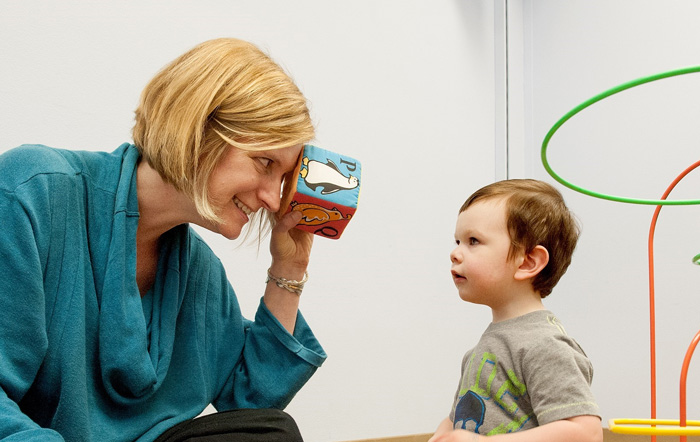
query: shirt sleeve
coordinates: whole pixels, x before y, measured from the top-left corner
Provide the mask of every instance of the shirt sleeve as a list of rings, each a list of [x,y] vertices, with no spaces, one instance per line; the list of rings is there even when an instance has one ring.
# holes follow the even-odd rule
[[[576,341],[565,336],[549,338],[528,351],[527,360],[522,365],[528,369],[525,373],[527,386],[531,400],[532,407],[540,425],[581,415],[592,415],[600,417],[600,411],[590,388],[593,376],[593,369],[592,364]]]
[[[37,236],[42,235],[42,226],[36,221],[46,214],[49,197],[41,196],[30,203],[22,202],[13,190],[0,186],[0,214],[2,221],[0,232],[0,439],[10,441],[63,441],[62,437],[55,431],[41,427],[21,411],[19,404],[31,386],[40,367],[48,346],[46,302],[43,287],[42,253],[38,246]]]
[[[272,314],[261,299],[254,321],[245,321],[245,342],[242,355],[224,389],[228,394],[221,395],[213,404],[218,410],[237,408],[285,408],[296,394],[322,364],[326,358],[326,354],[300,312],[298,314],[294,333],[290,334]]]

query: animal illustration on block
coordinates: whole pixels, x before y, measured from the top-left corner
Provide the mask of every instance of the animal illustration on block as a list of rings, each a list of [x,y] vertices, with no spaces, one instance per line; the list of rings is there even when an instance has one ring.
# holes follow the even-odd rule
[[[315,190],[321,186],[321,194],[325,195],[336,192],[340,190],[347,190],[356,188],[359,184],[358,178],[351,175],[345,176],[334,162],[329,159],[324,163],[304,157],[301,163],[307,168],[302,168],[300,174],[309,188]]]
[[[296,210],[302,212],[302,218],[299,224],[310,226],[323,224],[330,221],[334,221],[346,219],[349,219],[353,216],[348,214],[346,218],[337,208],[330,209],[330,210],[315,204],[304,203],[300,204],[293,200],[291,204],[293,210]]]

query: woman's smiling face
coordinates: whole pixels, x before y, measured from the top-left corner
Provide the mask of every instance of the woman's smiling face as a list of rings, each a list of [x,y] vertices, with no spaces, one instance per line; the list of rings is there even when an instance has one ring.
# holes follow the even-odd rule
[[[303,145],[260,151],[247,151],[231,146],[221,159],[212,173],[208,185],[209,199],[217,210],[218,216],[222,219],[222,223],[218,225],[208,222],[201,223],[205,228],[217,232],[229,239],[237,239],[251,215],[262,208],[274,213],[280,210],[281,191],[284,175],[295,168]]]

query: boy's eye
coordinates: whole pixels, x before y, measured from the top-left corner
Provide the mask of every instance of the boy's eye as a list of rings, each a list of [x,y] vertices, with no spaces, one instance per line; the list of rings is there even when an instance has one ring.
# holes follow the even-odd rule
[[[469,238],[469,244],[472,245],[477,245],[479,242],[479,240],[473,237]]]

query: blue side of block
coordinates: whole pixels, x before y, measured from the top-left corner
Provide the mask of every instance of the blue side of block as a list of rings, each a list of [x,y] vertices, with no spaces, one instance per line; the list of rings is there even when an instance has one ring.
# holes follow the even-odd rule
[[[353,158],[310,145],[304,145],[301,168],[297,183],[297,192],[310,196],[353,208],[357,207],[360,192],[361,168],[360,162]]]

